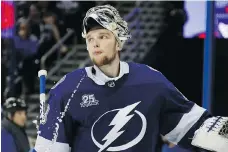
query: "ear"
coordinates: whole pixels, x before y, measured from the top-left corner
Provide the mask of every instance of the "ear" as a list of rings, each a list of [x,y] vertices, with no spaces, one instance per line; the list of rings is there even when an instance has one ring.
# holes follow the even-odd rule
[[[120,45],[117,41],[116,45],[116,49],[117,51],[121,51]]]

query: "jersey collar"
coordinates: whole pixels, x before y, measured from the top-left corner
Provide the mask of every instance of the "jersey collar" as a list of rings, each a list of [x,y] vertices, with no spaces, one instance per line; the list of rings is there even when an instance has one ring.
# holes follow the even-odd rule
[[[112,78],[109,77],[104,74],[98,67],[94,65],[93,67],[86,67],[85,69],[88,77],[92,79],[96,84],[101,85],[105,85],[106,82],[115,80],[115,81],[119,79],[125,74],[129,73],[129,67],[128,63],[121,61],[120,62],[120,71],[119,76]],[[96,72],[94,73],[96,74],[93,74],[92,69],[93,68],[94,68]]]

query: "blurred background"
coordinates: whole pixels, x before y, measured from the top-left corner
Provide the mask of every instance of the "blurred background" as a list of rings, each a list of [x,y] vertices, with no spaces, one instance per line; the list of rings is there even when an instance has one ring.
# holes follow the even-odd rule
[[[132,61],[146,64],[162,72],[186,97],[202,106],[203,90],[203,68],[206,32],[206,2],[196,1],[179,1],[177,2],[153,1],[146,2],[140,1],[39,1],[1,1],[1,104],[3,105],[5,100],[10,97],[19,97],[24,99],[28,105],[26,129],[30,142],[31,146],[33,146],[37,133],[35,124],[33,122],[39,114],[39,81],[36,73],[41,69],[46,69],[48,73],[46,85],[46,93],[64,75],[75,69],[91,65],[91,63],[86,48],[85,42],[81,37],[83,17],[88,9],[96,5],[109,4],[117,8],[119,12],[129,24],[132,37],[125,45],[121,55],[122,61]],[[215,37],[213,49],[213,69],[212,96],[212,114],[217,115],[228,116],[228,27],[228,2],[224,1],[214,1],[214,35]]]

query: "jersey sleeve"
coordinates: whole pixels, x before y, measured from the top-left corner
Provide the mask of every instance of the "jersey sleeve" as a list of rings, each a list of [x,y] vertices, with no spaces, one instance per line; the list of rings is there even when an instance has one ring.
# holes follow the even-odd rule
[[[179,145],[187,149],[193,149],[196,147],[191,146],[191,141],[194,135],[194,133],[210,115],[207,110],[199,106],[193,102],[188,100],[172,83],[167,81],[162,90],[162,97],[164,102],[162,102],[161,119],[160,123],[161,127],[161,134],[165,139],[174,144]]]
[[[1,143],[1,147],[2,145],[1,150],[3,152],[17,152],[16,144],[15,143],[12,135],[5,130],[7,129],[2,129],[1,132],[1,140],[2,138]]]
[[[67,113],[65,113],[65,115],[61,121],[58,120],[61,118],[62,111],[63,113],[66,103],[63,97],[61,89],[61,88],[65,87],[60,85],[60,86],[54,88],[49,92],[50,96],[47,102],[47,106],[45,115],[46,121],[39,126],[39,132],[40,132],[37,138],[34,150],[38,152],[43,152],[47,150],[48,149],[50,149],[50,151],[61,152],[69,152],[70,150],[72,138],[72,130],[73,122],[71,116]],[[56,142],[52,142],[53,139],[54,141],[54,136],[56,136]]]

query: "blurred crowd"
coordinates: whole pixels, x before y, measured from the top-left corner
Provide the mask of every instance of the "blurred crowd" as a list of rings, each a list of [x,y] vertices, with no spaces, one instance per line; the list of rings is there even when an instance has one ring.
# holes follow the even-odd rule
[[[35,89],[35,79],[37,76],[37,72],[40,68],[40,61],[41,57],[57,43],[66,34],[69,29],[73,29],[74,34],[67,39],[64,43],[59,46],[57,51],[50,56],[47,61],[47,67],[50,67],[57,58],[58,55],[63,56],[69,51],[72,44],[79,43],[83,43],[83,39],[81,37],[81,28],[83,17],[88,9],[96,5],[96,2],[84,1],[15,1],[15,22],[16,22],[14,35],[12,39],[2,39],[2,89],[2,101],[8,97],[15,96],[25,95],[34,93]]]

